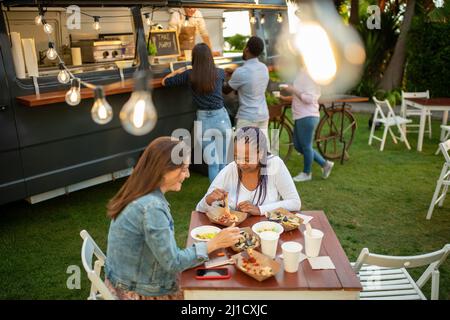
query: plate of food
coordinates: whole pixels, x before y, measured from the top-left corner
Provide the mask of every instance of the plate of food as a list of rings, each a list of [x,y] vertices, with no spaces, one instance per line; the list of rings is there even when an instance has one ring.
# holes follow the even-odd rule
[[[258,235],[263,232],[268,231],[272,231],[277,233],[281,235],[284,231],[284,230],[281,224],[271,221],[260,221],[262,222],[255,223],[252,227],[252,231],[256,233]]]
[[[282,208],[278,208],[278,209],[273,210],[266,213],[266,216],[270,222],[271,221],[281,224],[283,228],[285,231],[289,231],[297,229],[303,222],[302,218],[287,210]]]
[[[206,242],[214,238],[221,230],[220,228],[213,226],[209,225],[206,225],[198,227],[192,229],[190,234],[192,238],[196,241],[201,241]]]
[[[230,248],[236,252],[240,252],[244,250],[258,248],[260,245],[260,240],[257,234],[252,231],[250,227],[240,228],[240,233],[242,237],[240,239],[238,243],[237,243]]]
[[[230,226],[234,224],[236,226],[243,222],[247,217],[247,213],[242,212],[238,211],[230,210],[228,206],[228,201],[227,196],[224,201],[226,207],[212,207],[206,214],[210,221],[217,224],[224,226]]]
[[[263,254],[251,249],[247,250],[232,256],[232,260],[233,259],[237,268],[241,271],[258,281],[263,281],[277,274],[280,270],[280,264],[273,260]]]

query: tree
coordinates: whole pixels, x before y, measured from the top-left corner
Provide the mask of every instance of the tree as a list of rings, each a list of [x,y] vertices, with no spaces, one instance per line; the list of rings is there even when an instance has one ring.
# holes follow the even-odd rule
[[[400,28],[400,34],[396,43],[393,54],[390,60],[387,68],[383,76],[379,85],[379,88],[384,90],[389,91],[400,86],[403,76],[404,70],[404,66],[406,55],[406,44],[408,33],[411,27],[412,19],[414,15],[416,0],[407,0],[406,10],[402,24]]]
[[[359,16],[359,0],[351,0],[351,7],[350,18],[349,20],[350,24],[354,25],[354,26],[358,25],[360,21]]]

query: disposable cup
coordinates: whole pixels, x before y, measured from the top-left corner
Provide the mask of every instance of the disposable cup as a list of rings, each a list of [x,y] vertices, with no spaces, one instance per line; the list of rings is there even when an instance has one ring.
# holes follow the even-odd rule
[[[297,242],[291,241],[287,241],[289,242],[284,242],[281,247],[282,247],[283,256],[284,270],[287,272],[294,273],[298,271],[300,256],[302,248],[303,248],[301,244]]]
[[[321,243],[324,235],[323,232],[317,229],[311,229],[311,233],[305,231],[304,235],[305,239],[305,252],[308,257],[317,257],[319,254],[321,246]]]
[[[274,259],[276,255],[277,248],[279,236],[279,234],[275,232],[271,231],[265,231],[259,234],[261,241],[261,252],[272,259]]]

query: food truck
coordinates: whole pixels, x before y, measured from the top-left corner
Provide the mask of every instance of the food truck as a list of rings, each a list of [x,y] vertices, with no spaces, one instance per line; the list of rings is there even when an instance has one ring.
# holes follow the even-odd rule
[[[87,187],[129,175],[141,152],[155,136],[170,135],[177,128],[192,130],[196,111],[187,88],[163,88],[160,81],[167,73],[190,64],[189,50],[181,46],[178,31],[168,26],[175,11],[194,7],[202,13],[216,65],[221,68],[234,67],[242,64],[242,53],[225,53],[223,32],[225,12],[248,12],[251,34],[264,38],[267,47],[263,59],[268,65],[272,61],[276,37],[286,19],[286,3],[281,0],[266,0],[254,1],[238,0],[226,1],[168,0],[138,1],[134,0],[74,1],[0,0],[2,11],[0,23],[0,204],[22,199],[34,203],[65,194]],[[153,102],[158,116],[156,126],[148,134],[136,136],[125,131],[118,116],[134,87],[129,82],[138,67],[137,40],[136,31],[143,28],[147,45],[151,43],[156,52],[147,57],[150,65]],[[102,126],[92,120],[91,110],[94,100],[93,89],[81,85],[79,105],[68,105],[65,96],[72,85],[66,81],[61,62],[67,70],[85,83],[103,87],[106,98],[112,108],[113,119]],[[236,95],[232,93],[224,98],[231,117],[237,105]],[[50,49],[55,49],[61,61],[51,59]],[[195,42],[203,41],[197,33]]]

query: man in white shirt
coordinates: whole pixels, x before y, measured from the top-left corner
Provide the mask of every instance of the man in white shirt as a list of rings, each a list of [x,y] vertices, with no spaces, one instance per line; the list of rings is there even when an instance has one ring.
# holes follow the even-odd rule
[[[238,91],[239,103],[239,108],[236,117],[237,118],[236,129],[248,126],[254,126],[260,128],[267,135],[269,116],[268,107],[266,101],[265,93],[269,82],[269,74],[267,66],[259,61],[258,58],[264,50],[264,43],[262,39],[253,35],[248,41],[244,49],[243,54],[244,64],[233,72],[231,77],[227,84],[223,87],[223,92],[227,94],[234,90]]]
[[[209,36],[204,19],[200,11],[195,8],[182,8],[180,9],[172,9],[172,14],[169,23],[169,28],[177,30],[179,37],[181,50],[192,50],[195,44],[195,36],[199,34],[204,42],[212,49]]]

